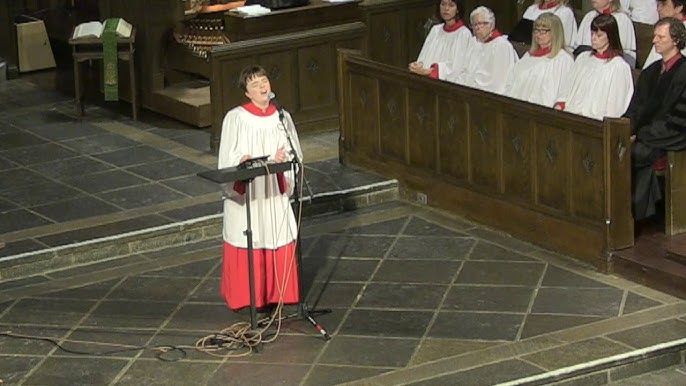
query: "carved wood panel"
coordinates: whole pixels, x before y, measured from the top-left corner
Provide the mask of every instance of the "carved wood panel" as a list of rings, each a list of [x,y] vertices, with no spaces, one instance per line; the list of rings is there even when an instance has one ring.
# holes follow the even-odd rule
[[[543,124],[537,124],[535,127],[535,135],[536,141],[534,145],[536,149],[536,180],[537,202],[539,204],[560,212],[567,213],[568,191],[569,161],[567,143],[568,145],[568,131],[564,129]]]
[[[439,142],[438,146],[439,154],[440,169],[442,173],[460,180],[468,180],[468,157],[469,133],[467,109],[467,104],[460,100],[452,99],[447,96],[439,95],[438,102],[439,114],[438,112]]]
[[[404,63],[415,61],[419,54],[430,29],[433,26],[432,19],[435,9],[435,4],[431,4],[430,6],[425,6],[410,8],[407,11],[406,23],[408,56]]]
[[[469,144],[470,148],[470,158],[469,163],[471,170],[471,182],[478,186],[482,187],[494,192],[498,192],[498,173],[500,165],[498,155],[499,140],[498,113],[496,106],[490,101],[479,100],[478,102],[469,104],[470,122],[469,124],[470,136]]]
[[[435,102],[436,98],[432,90],[408,88],[408,120],[409,142],[409,159],[411,164],[421,168],[425,168],[435,170],[437,166],[436,159],[436,120],[435,111],[436,111]]]
[[[531,167],[531,124],[530,120],[515,113],[504,113],[502,117],[503,131],[503,143],[502,147],[503,157],[503,194],[524,200],[529,201],[533,198],[532,194]]]
[[[381,154],[395,159],[401,162],[406,162],[406,146],[408,142],[408,131],[406,101],[406,88],[401,84],[395,82],[384,80],[379,80],[379,93],[380,97],[379,102],[380,144]]]
[[[291,86],[296,83],[297,78],[297,74],[293,74],[296,70],[296,53],[293,51],[282,51],[261,55],[258,59],[257,64],[261,65],[267,72],[270,80],[272,90],[278,98],[279,103],[288,111],[293,114],[300,110],[299,99],[297,94],[298,90]]]
[[[335,71],[333,46],[329,43],[319,45],[304,47],[298,50],[298,64],[300,95],[299,94],[300,110],[305,111],[315,109],[326,106],[331,106],[336,103],[335,92],[335,83],[330,78]]]
[[[360,75],[350,75],[350,107],[353,113],[349,120],[351,127],[351,132],[348,137],[350,145],[358,151],[368,155],[376,154],[379,147],[379,137],[378,118],[379,114],[378,105],[378,92],[376,80]]]
[[[395,12],[390,12],[371,14],[368,19],[368,54],[370,59],[387,64],[405,68],[408,63],[406,59],[407,55],[405,46],[406,42],[403,19],[403,14]]]
[[[571,214],[587,219],[603,221],[604,215],[604,202],[605,194],[603,181],[605,169],[602,148],[602,137],[595,138],[576,134],[572,134],[570,151],[571,155]]]

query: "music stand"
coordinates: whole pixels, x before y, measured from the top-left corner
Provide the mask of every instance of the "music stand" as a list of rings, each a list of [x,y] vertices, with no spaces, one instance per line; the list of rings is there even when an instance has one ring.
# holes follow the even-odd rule
[[[250,202],[251,184],[254,179],[259,176],[283,172],[291,169],[291,162],[277,163],[259,163],[267,159],[264,156],[259,158],[251,159],[245,161],[238,166],[203,172],[196,174],[199,176],[217,183],[222,184],[239,181],[245,183],[246,213],[247,221],[245,233],[247,241],[250,301],[250,310],[251,328],[254,332],[258,328],[255,298],[254,266],[251,221]]]

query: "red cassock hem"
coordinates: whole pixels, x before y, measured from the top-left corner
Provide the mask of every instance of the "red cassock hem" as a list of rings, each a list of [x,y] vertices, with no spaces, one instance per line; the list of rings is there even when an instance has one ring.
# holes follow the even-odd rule
[[[257,249],[253,250],[255,287],[255,306],[260,307],[278,303],[282,297],[285,304],[299,303],[298,276],[298,269],[295,254],[296,241],[294,241],[275,250],[267,249]],[[250,306],[250,295],[248,261],[248,252],[246,248],[239,248],[223,242],[223,266],[220,287],[220,291],[230,309],[236,310]]]

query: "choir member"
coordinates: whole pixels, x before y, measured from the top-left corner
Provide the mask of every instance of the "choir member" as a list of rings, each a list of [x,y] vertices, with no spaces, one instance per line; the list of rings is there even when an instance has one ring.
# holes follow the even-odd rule
[[[621,0],[621,5],[623,9],[629,13],[631,20],[640,23],[648,24],[652,25],[657,22],[658,16],[656,0]]]
[[[236,310],[250,305],[250,293],[246,235],[244,233],[247,228],[246,201],[249,201],[253,215],[251,222],[255,286],[255,306],[267,308],[279,303],[295,303],[299,302],[298,273],[295,258],[297,227],[289,196],[293,193],[294,181],[293,173],[288,172],[256,177],[251,184],[250,197],[246,196],[245,183],[238,182],[225,189],[223,228],[223,265],[220,287],[221,293],[230,309]],[[236,166],[251,158],[265,156],[275,163],[290,161],[295,153],[302,161],[302,153],[293,121],[289,113],[278,109],[270,100],[271,86],[265,70],[259,66],[251,66],[244,69],[239,78],[239,86],[249,101],[228,111],[223,121],[218,157],[219,169]]]
[[[634,28],[632,22],[627,14],[621,11],[619,0],[590,0],[594,9],[590,11],[585,15],[580,24],[575,38],[573,47],[578,51],[587,50],[591,45],[591,31],[590,26],[595,17],[600,14],[610,14],[614,16],[617,22],[621,44],[624,50],[624,58],[631,67],[635,69],[636,63],[636,38]]]
[[[552,107],[556,100],[561,82],[567,75],[574,61],[570,53],[565,50],[563,26],[559,18],[552,13],[544,13],[538,16],[534,24],[531,48],[514,66],[508,80],[506,95],[511,97],[545,106]]]
[[[460,70],[466,63],[466,51],[472,38],[472,34],[462,20],[462,13],[465,8],[461,0],[437,0],[436,15],[443,23],[433,26],[430,31],[425,41],[417,61],[409,64],[409,70],[415,73],[426,75],[439,79],[445,80],[451,72]]]
[[[626,110],[633,94],[633,82],[631,68],[622,58],[622,46],[620,41],[618,23],[613,15],[605,14],[599,14],[592,21],[590,26],[592,50],[583,52],[576,58],[569,75],[563,80],[555,108],[600,120],[606,117],[620,117]]]
[[[536,19],[542,14],[547,13],[552,13],[559,17],[562,23],[563,29],[565,46],[572,47],[574,37],[577,32],[577,24],[573,9],[568,6],[568,0],[535,0],[533,4],[526,9],[520,22],[528,21],[527,25],[531,26]],[[531,28],[530,26],[521,40],[522,42],[529,43],[531,34]],[[513,40],[512,35],[509,39]]]
[[[496,21],[494,13],[488,7],[478,6],[470,15],[470,20],[474,35],[467,52],[467,65],[459,72],[454,72],[446,79],[452,82],[466,86],[500,94],[504,93],[509,72],[518,59],[518,55],[507,38],[498,31],[495,26]]]
[[[657,9],[660,18],[671,17],[679,19],[686,25],[686,16],[684,7],[686,4],[686,0],[657,0]],[[660,60],[662,57],[655,50],[654,44],[647,58],[643,65],[643,69],[645,69],[654,62]],[[686,56],[686,49],[684,49],[681,54]]]
[[[653,167],[654,162],[665,156],[665,152],[671,150],[677,151],[686,149],[686,73],[686,60],[680,52],[686,45],[686,28],[680,19],[672,18],[663,18],[656,24],[653,42],[657,53],[661,56],[661,60],[653,63],[640,73],[636,87],[636,91],[624,116],[630,119],[633,133],[632,140],[632,179],[634,220],[646,219],[656,214],[655,203],[661,199],[661,192]]]

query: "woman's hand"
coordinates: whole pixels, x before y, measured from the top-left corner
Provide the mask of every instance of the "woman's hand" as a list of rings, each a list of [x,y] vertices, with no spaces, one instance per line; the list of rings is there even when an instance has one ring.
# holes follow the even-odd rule
[[[280,163],[286,161],[287,159],[287,153],[284,147],[280,147],[274,156],[274,160],[276,163]]]
[[[242,157],[241,158],[239,163],[241,164],[247,160],[253,158],[249,155],[245,155]]]

